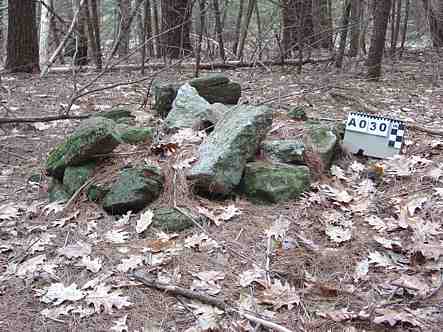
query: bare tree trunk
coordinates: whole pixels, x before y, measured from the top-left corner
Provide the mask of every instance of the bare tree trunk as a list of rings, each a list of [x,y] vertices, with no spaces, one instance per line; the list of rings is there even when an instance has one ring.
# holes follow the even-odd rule
[[[7,49],[7,55],[5,69],[14,72],[39,72],[39,52],[37,31],[35,2],[31,0],[24,0],[20,1],[8,1],[8,26]]]
[[[401,41],[400,52],[400,58],[402,57],[406,40],[408,27],[409,16],[410,6],[410,0],[406,0],[405,9],[405,15],[403,24]]]
[[[120,44],[117,49],[117,54],[121,57],[127,55],[129,51],[130,29],[130,18],[131,4],[130,0],[118,0],[119,24],[119,32],[117,35],[118,40],[113,41]]]
[[[161,57],[160,44],[160,36],[159,38],[160,30],[159,17],[158,4],[157,0],[152,0],[152,32],[155,37],[154,38],[154,53],[157,58]]]
[[[256,15],[257,29],[257,41],[258,55],[258,59],[261,60],[262,58],[263,45],[263,40],[261,22],[260,13],[258,3],[258,1],[255,1],[255,5],[254,7]]]
[[[206,5],[206,0],[199,0],[199,4],[200,24],[199,39],[198,41],[196,55],[196,60],[195,77],[199,77],[200,66],[201,58],[202,44],[203,38],[203,34],[205,30]]]
[[[246,15],[241,30],[240,38],[237,53],[237,57],[242,60],[245,45],[248,31],[250,23],[254,9],[256,0],[249,0]]]
[[[391,0],[385,0],[383,1],[377,1],[375,10],[374,25],[374,32],[371,38],[371,43],[368,57],[367,61],[368,71],[368,78],[376,80],[381,76],[381,68],[384,50],[385,46],[387,26],[389,18],[391,7]]]
[[[401,4],[402,6],[401,0],[392,0],[391,19],[391,39],[390,52],[391,56],[394,56],[396,51],[398,39],[400,22],[401,18]]]
[[[351,35],[349,51],[349,57],[357,57],[360,47],[360,43],[361,21],[361,0],[351,0],[351,21],[350,19],[351,26]]]
[[[93,44],[94,61],[96,66],[97,71],[102,71],[102,53],[101,48],[100,25],[100,19],[98,9],[98,0],[88,0],[88,8],[91,25],[92,34],[93,42],[91,39],[91,45]]]
[[[190,39],[191,21],[191,0],[162,0],[162,33],[163,55],[175,59],[181,57],[186,53],[192,53],[193,51]]]
[[[342,68],[343,60],[346,47],[347,38],[349,25],[349,20],[351,8],[351,5],[350,0],[345,0],[344,3],[343,13],[341,27],[340,26],[341,31],[340,36],[339,48],[335,64],[337,68]]]
[[[234,54],[237,54],[238,47],[240,38],[240,34],[242,25],[242,23],[244,8],[245,0],[240,0],[239,3],[239,9],[237,18],[236,23],[233,48],[232,50]]]
[[[423,0],[423,2],[428,18],[430,31],[433,44],[434,47],[443,47],[443,25],[442,21],[443,13],[443,3],[438,0]]]
[[[219,51],[223,64],[226,60],[226,56],[225,53],[223,37],[223,29],[220,14],[219,4],[218,0],[213,0],[213,5],[215,20],[215,28],[219,45]]]
[[[45,64],[47,62],[49,55],[49,45],[50,31],[51,19],[52,15],[49,9],[53,9],[52,2],[51,0],[42,0],[41,11],[40,21],[39,56],[39,61],[41,65]]]

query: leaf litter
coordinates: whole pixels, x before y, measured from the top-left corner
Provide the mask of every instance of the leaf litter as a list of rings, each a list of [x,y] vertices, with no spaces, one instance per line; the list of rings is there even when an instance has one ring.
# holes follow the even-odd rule
[[[385,171],[375,180],[368,177],[370,163],[367,159],[347,156],[331,169],[331,177],[321,180],[318,186],[302,200],[270,208],[250,205],[240,199],[223,205],[196,200],[190,208],[206,217],[211,223],[203,224],[204,232],[197,228],[179,235],[163,234],[155,238],[156,244],[142,244],[144,231],[151,228],[149,211],[126,215],[117,221],[92,217],[83,207],[63,216],[64,202],[36,206],[29,213],[22,203],[13,202],[0,205],[0,223],[2,239],[2,257],[7,258],[0,280],[8,283],[15,277],[23,278],[34,287],[42,302],[41,317],[67,321],[94,316],[93,321],[112,312],[116,315],[107,320],[106,330],[124,331],[130,321],[142,328],[146,316],[139,318],[131,313],[139,299],[124,276],[139,268],[157,275],[167,282],[178,282],[189,289],[197,279],[201,290],[209,289],[234,305],[242,298],[249,310],[289,326],[296,316],[305,331],[315,330],[317,326],[356,328],[362,324],[366,331],[380,331],[384,328],[406,331],[419,328],[425,331],[437,325],[441,309],[438,302],[441,292],[438,276],[443,268],[443,241],[441,225],[443,197],[441,140],[411,131],[405,154],[392,160],[378,161]],[[173,312],[172,299],[163,294],[147,292],[143,299],[148,303],[145,310],[160,323],[162,319],[171,320],[168,312],[187,317],[187,330],[195,321],[194,330],[223,329],[228,317],[223,311],[194,301],[187,305],[193,314],[186,311]],[[409,111],[402,111],[403,89],[393,87],[381,89],[347,78],[346,87],[351,93],[368,89],[378,101],[395,106],[395,114],[422,121],[430,115],[419,106],[426,98],[426,106],[436,93],[423,88],[423,81],[414,88],[420,93],[407,95],[415,104],[408,105]],[[343,118],[343,105],[331,107],[315,96],[330,97],[320,89],[314,93],[305,88],[304,95],[313,102],[313,115],[334,116]],[[175,136],[177,151],[204,139],[204,132],[187,131]],[[182,172],[191,166],[195,157],[189,154],[174,167]],[[211,277],[197,274],[208,271],[223,273],[224,277]],[[41,279],[41,273],[49,273],[60,280]],[[301,91],[303,82],[284,83]],[[50,133],[61,128],[40,126],[46,132]],[[267,246],[269,237],[275,241],[269,252]],[[18,293],[8,285],[2,292]],[[248,326],[240,320],[233,321],[236,326]],[[177,269],[182,278],[171,278]],[[278,124],[276,132],[288,129]],[[267,259],[270,263],[269,271],[265,265]],[[331,306],[331,293],[335,302]]]

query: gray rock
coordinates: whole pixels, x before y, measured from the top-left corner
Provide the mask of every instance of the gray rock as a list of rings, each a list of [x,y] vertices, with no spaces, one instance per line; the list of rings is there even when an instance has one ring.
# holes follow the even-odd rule
[[[53,178],[50,182],[48,188],[48,198],[49,202],[62,201],[68,201],[71,196],[67,193],[66,189],[63,185],[62,182],[57,179]]]
[[[120,108],[115,108],[108,111],[102,111],[98,112],[96,116],[105,118],[110,119],[117,122],[121,119],[126,119],[130,118],[134,119],[135,117],[131,112],[131,111],[126,109]]]
[[[304,162],[303,154],[305,147],[301,140],[291,139],[277,139],[273,140],[265,140],[262,144],[261,148],[265,157],[273,161],[278,162],[294,164],[303,164]]]
[[[152,128],[147,127],[143,128],[131,126],[123,123],[120,123],[116,125],[115,129],[122,141],[125,143],[134,145],[142,143],[146,143],[151,142],[154,134]]]
[[[307,132],[307,141],[309,145],[313,152],[319,155],[324,165],[325,169],[329,169],[336,154],[337,149],[338,145],[338,141],[337,137],[333,131],[328,128],[319,126],[312,126]]]
[[[214,130],[201,145],[199,148],[199,160],[192,168],[188,174],[188,178],[194,181],[196,191],[205,194],[227,195],[239,184],[246,162],[255,155],[258,147],[272,125],[272,109],[265,106],[256,107],[252,106],[242,105],[236,107],[230,112],[216,125]]]
[[[276,164],[260,161],[249,163],[246,166],[243,179],[241,185],[241,190],[251,201],[255,202],[276,203],[297,198],[304,192],[309,190],[310,182],[310,173],[308,167],[282,164]]]
[[[162,207],[164,208],[157,208],[153,210],[154,215],[152,226],[166,232],[180,232],[186,229],[190,228],[194,226],[193,220],[189,216],[193,217],[192,212],[187,209],[183,209],[187,215],[174,208]],[[200,218],[195,218],[193,219],[197,220]]]
[[[200,123],[200,122],[209,121],[207,111],[210,104],[198,94],[197,90],[188,84],[184,84],[178,91],[177,95],[173,103],[173,107],[166,118],[164,123],[167,129],[171,130],[175,130],[194,127]]]
[[[83,121],[74,133],[50,151],[46,163],[46,171],[49,176],[55,177],[62,180],[65,168],[69,166],[76,166],[90,160],[97,154],[105,154],[110,152],[120,144],[121,140],[114,130],[115,122],[109,119],[99,117],[95,117]]]
[[[210,103],[219,103],[231,105],[236,105],[241,95],[241,87],[238,83],[232,82],[225,76],[221,74],[213,74],[206,76],[188,81],[188,83],[198,91],[198,94]],[[167,83],[163,84],[156,82],[153,84],[154,109],[159,117],[166,118],[172,108],[173,102],[177,95],[178,90],[184,84],[176,83]]]
[[[158,198],[163,188],[164,179],[159,168],[152,166],[146,166],[142,168],[130,168],[122,170],[116,182],[112,185],[110,190],[103,199],[103,207],[105,211],[111,214],[124,214],[130,210],[136,212],[141,210]]]

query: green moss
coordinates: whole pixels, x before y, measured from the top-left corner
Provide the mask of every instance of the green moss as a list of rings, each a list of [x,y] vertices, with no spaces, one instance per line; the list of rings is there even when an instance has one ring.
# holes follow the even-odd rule
[[[68,166],[74,166],[91,159],[95,154],[104,154],[112,151],[121,141],[119,137],[114,131],[115,122],[111,120],[97,117],[89,119],[84,123],[69,137],[62,143],[56,146],[49,154],[46,163],[46,170],[48,175],[61,179],[63,178],[64,169]]]
[[[154,209],[153,226],[165,232],[180,232],[194,226],[193,220],[189,217],[176,209],[172,208],[158,208]],[[191,211],[187,209],[183,209],[188,215],[192,215]]]
[[[298,106],[289,110],[287,114],[290,119],[301,121],[306,121],[308,118],[306,114],[306,112],[302,106]]]
[[[63,182],[67,192],[71,195],[75,193],[92,175],[96,164],[95,162],[90,162],[84,165],[76,166],[70,166],[66,168],[64,173]]]
[[[145,142],[151,141],[153,137],[153,128],[145,128],[131,127],[127,125],[123,124],[119,124],[116,129],[119,135],[123,142],[130,144],[137,144]]]
[[[296,198],[309,189],[310,181],[310,174],[309,169],[305,166],[296,166],[281,164],[275,164],[263,162],[254,162],[247,164],[241,186],[242,190],[251,201],[258,203],[276,203]]]
[[[102,201],[103,199],[110,190],[110,187],[106,185],[100,184],[92,184],[88,189],[87,193],[87,197],[89,201],[96,202],[96,203]]]
[[[104,198],[103,203],[103,207],[109,214],[123,214],[130,210],[134,212],[140,211],[151,202],[158,198],[163,188],[164,179],[158,167],[152,166],[146,166],[142,168],[129,168],[121,171],[118,179]]]
[[[103,111],[98,113],[97,116],[109,119],[116,121],[126,118],[126,119],[131,118],[135,118],[134,114],[133,116],[131,112],[131,111],[121,108],[116,108],[109,111]]]

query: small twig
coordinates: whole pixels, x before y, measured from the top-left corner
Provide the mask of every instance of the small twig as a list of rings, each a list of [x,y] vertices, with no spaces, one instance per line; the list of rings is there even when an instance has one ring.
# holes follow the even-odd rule
[[[39,118],[39,117],[33,118],[35,117],[25,118],[0,118],[0,124],[15,123],[27,123],[44,122],[48,122],[61,120],[74,119],[85,119],[91,117],[91,115],[69,116],[71,115],[64,115],[52,116]]]
[[[87,181],[78,189],[77,190],[67,202],[63,208],[63,211],[66,211],[73,202],[82,191],[85,188],[89,186],[92,182],[96,180],[98,176],[95,176]]]

